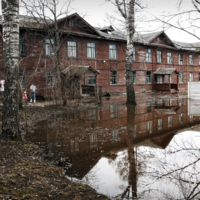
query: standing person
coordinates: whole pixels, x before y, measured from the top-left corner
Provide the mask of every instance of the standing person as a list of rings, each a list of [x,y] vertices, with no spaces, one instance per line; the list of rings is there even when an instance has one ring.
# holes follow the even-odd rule
[[[37,90],[36,86],[32,83],[31,87],[30,85],[31,94],[30,98],[30,102],[32,102],[32,98],[34,98],[34,104],[36,101],[36,90]]]
[[[28,99],[26,91],[24,91],[23,96],[23,104],[26,104],[27,106],[27,99]]]

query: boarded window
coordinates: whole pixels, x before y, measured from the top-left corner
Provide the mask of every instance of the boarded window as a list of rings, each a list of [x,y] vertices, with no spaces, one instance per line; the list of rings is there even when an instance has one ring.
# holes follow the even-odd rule
[[[67,41],[67,45],[68,55],[69,58],[73,58],[77,57],[77,42],[75,41]]]
[[[25,35],[21,35],[20,33],[19,40],[19,52],[20,56],[26,56],[26,40]]]
[[[117,70],[110,70],[110,85],[117,85]]]
[[[90,58],[95,58],[96,56],[96,44],[93,42],[87,42],[87,57]]]
[[[54,47],[55,49],[54,40],[52,39],[45,39],[45,55],[48,56],[54,56]]]
[[[109,44],[109,59],[117,59],[117,49],[115,44]]]

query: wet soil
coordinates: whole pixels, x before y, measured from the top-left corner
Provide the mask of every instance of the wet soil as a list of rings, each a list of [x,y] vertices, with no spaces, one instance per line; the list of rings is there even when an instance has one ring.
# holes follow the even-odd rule
[[[110,199],[103,195],[99,194],[93,189],[89,186],[76,183],[72,182],[65,177],[64,173],[62,168],[56,165],[49,164],[44,158],[43,150],[38,146],[34,144],[23,139],[25,135],[26,135],[34,131],[32,126],[36,120],[40,120],[45,117],[49,114],[54,112],[62,112],[63,109],[68,109],[70,108],[59,106],[36,106],[32,107],[27,107],[19,112],[20,118],[20,128],[22,136],[22,140],[18,141],[11,141],[5,138],[0,137],[0,199],[51,199],[80,200],[84,199],[91,200],[105,200]],[[83,109],[80,107],[76,107],[76,109]]]

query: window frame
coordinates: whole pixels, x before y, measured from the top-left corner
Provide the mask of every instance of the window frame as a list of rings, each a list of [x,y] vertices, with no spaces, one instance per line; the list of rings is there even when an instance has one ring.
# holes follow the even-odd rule
[[[54,48],[55,47],[54,44],[55,46],[54,39],[52,38],[45,38],[45,56],[52,57],[55,55]],[[50,46],[48,47],[49,49],[48,48],[49,54],[47,54],[47,46]],[[47,41],[48,40],[51,42],[47,43]]]
[[[191,53],[189,56],[189,65],[193,65],[194,64],[193,55]]]
[[[56,80],[56,70],[54,69],[45,69],[45,77],[46,87],[55,87],[56,85],[56,81],[54,81],[54,78]],[[51,79],[51,81],[49,81],[49,76]],[[50,82],[52,84],[47,84]]]
[[[132,76],[133,80],[133,84],[136,84],[137,82],[137,71],[136,70],[132,70],[132,74],[133,78]],[[135,75],[134,77],[134,73],[135,71]],[[134,82],[134,80],[135,80],[135,81]]]
[[[183,53],[179,53],[179,65],[183,65]]]
[[[20,34],[19,37],[19,54],[21,57],[26,56],[26,35],[24,34]],[[21,49],[25,50],[24,51],[24,52],[21,53]]]
[[[109,70],[109,85],[111,86],[118,85],[118,71],[116,70]],[[114,83],[111,83],[111,77],[112,79],[111,75],[111,72],[116,72],[116,83],[112,84]],[[114,76],[114,78],[115,78],[115,77]]]
[[[167,64],[172,64],[172,52],[167,52]]]
[[[162,63],[162,51],[161,50],[157,50],[157,63]]]
[[[152,60],[152,52],[150,48],[146,48],[146,53],[145,58],[146,62],[151,62]]]
[[[92,86],[96,85],[96,75],[87,75],[87,85]],[[90,84],[89,81],[90,80],[95,80],[95,83],[94,84]],[[94,79],[89,79],[89,77],[94,77]]]
[[[179,77],[179,82],[180,84],[184,82],[183,81],[184,76],[183,78],[184,75],[182,71],[178,73],[180,74]],[[181,82],[181,77],[182,77],[182,81]],[[182,73],[182,76],[181,75]]]
[[[109,49],[109,59],[112,60],[117,60],[117,45],[113,43],[109,43],[108,47]],[[115,58],[111,57],[111,51],[114,51],[115,50]],[[115,49],[111,49],[110,50],[110,46],[115,46]]]
[[[87,41],[86,45],[87,51],[87,58],[96,58],[96,42]],[[88,56],[88,48],[93,49],[91,51],[91,53],[94,48],[94,57],[90,56]],[[94,47],[88,47],[88,44],[94,44]],[[91,54],[93,54],[92,52]]]
[[[189,72],[189,78],[189,82],[193,82],[194,78],[194,73],[193,72]],[[191,74],[192,76],[191,77],[190,76]],[[191,78],[192,77],[192,81]]]
[[[67,58],[78,58],[78,45],[77,41],[73,40],[67,40]],[[72,47],[76,47],[75,52],[76,52],[76,56],[70,56],[69,52],[72,52],[71,51],[71,48],[70,51],[69,51],[69,47],[70,48]],[[73,46],[69,46],[69,42],[73,42],[77,45]],[[73,48],[72,51],[74,51]]]
[[[146,84],[152,84],[152,71],[146,71]],[[150,81],[148,83],[147,78],[148,78],[147,73],[150,72]]]

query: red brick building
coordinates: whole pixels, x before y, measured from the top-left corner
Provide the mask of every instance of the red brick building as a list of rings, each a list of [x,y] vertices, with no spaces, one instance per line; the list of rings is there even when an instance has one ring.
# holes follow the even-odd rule
[[[89,66],[100,73],[85,77],[87,81],[86,85],[101,85],[103,92],[118,93],[122,93],[126,92],[125,76],[126,42],[126,35],[122,32],[116,31],[110,26],[102,28],[94,28],[76,13],[58,21],[59,27],[62,32],[60,39],[60,49],[61,71],[71,66]],[[133,75],[134,87],[136,92],[144,92],[157,90],[174,91],[186,89],[188,81],[200,81],[200,62],[199,43],[188,43],[174,42],[166,35],[164,31],[146,34],[135,34],[135,39],[133,61]],[[47,34],[48,30],[43,28],[42,24],[37,24],[32,17],[20,16],[20,76],[23,87],[29,89],[32,82],[38,87],[38,94],[45,95],[47,91],[54,86],[55,82],[55,71],[54,73],[55,63],[54,52],[52,47],[54,42],[52,38]],[[1,39],[0,58],[0,79],[4,79],[4,70],[2,40]]]

